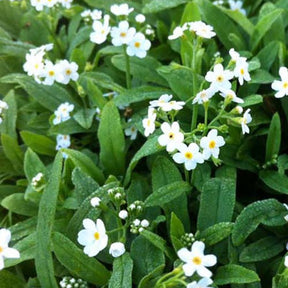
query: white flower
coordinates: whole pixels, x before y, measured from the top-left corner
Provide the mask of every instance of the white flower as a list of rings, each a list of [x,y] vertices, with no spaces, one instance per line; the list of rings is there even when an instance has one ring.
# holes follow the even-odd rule
[[[142,222],[138,219],[135,219],[133,222],[133,223],[135,226],[139,226],[141,223]]]
[[[197,104],[202,104],[208,101],[210,101],[208,100],[214,96],[214,94],[215,94],[213,89],[208,88],[203,90],[198,93],[197,94],[194,99],[193,98],[192,104],[199,103]]]
[[[83,220],[83,225],[85,229],[81,230],[78,234],[78,238],[77,240],[81,245],[85,246],[84,249],[84,253],[88,255],[89,257],[93,257],[95,256],[101,251],[106,248],[106,247],[108,243],[108,237],[106,233],[105,225],[101,219],[96,219],[96,223],[90,219],[87,218]]]
[[[284,264],[287,269],[288,267],[288,255],[286,256],[285,257]]]
[[[56,150],[58,150],[62,148],[68,148],[71,144],[70,137],[71,136],[67,135],[58,134],[56,138],[57,142],[56,146]]]
[[[61,60],[55,65],[56,75],[56,81],[63,84],[68,84],[70,80],[77,81],[79,77],[79,75],[77,71],[78,69],[78,65],[74,62],[68,62],[68,60],[64,59],[66,60]]]
[[[203,150],[203,157],[205,160],[209,159],[211,155],[215,158],[218,158],[220,151],[219,147],[221,147],[226,144],[225,143],[224,139],[222,136],[218,136],[217,134],[217,130],[215,129],[211,129],[213,130],[210,130],[207,136],[201,138],[200,143],[200,145]]]
[[[192,22],[188,23],[190,32],[191,31],[194,31],[196,34],[197,35],[203,38],[205,38],[209,39],[215,36],[217,34],[213,31],[213,27],[211,25],[207,25],[207,24],[201,21],[194,21],[196,22]]]
[[[8,245],[9,241],[10,243],[11,236],[11,232],[7,229],[3,228],[1,229],[0,230],[0,269],[1,271],[4,267],[4,258],[20,258],[20,254],[19,251],[13,248],[9,248]]]
[[[230,90],[222,90],[224,91],[219,94],[226,99],[229,99],[227,100],[232,101],[236,103],[244,103],[244,100],[238,97],[237,96],[233,90],[229,89]]]
[[[92,26],[93,30],[93,31],[90,35],[90,41],[97,44],[100,44],[106,41],[106,40],[111,28],[109,25],[110,16],[108,15],[104,15],[104,20],[103,24],[101,21],[94,21]]]
[[[172,35],[169,35],[168,38],[170,40],[174,40],[183,36],[184,34],[185,29],[183,27],[179,26],[178,26],[174,28]]]
[[[205,277],[205,278],[200,279],[198,282],[194,281],[193,282],[188,284],[187,287],[188,288],[212,288],[208,286],[214,282],[209,278]]]
[[[129,56],[135,56],[139,58],[145,58],[147,54],[147,50],[149,50],[151,46],[151,42],[147,39],[145,37],[143,33],[139,32],[135,34],[133,38],[128,44],[126,51]]]
[[[32,178],[31,183],[33,187],[36,187],[41,180],[42,180],[44,176],[43,173],[39,172],[37,175]]]
[[[164,134],[160,135],[158,138],[158,143],[162,146],[166,146],[166,151],[170,152],[174,151],[179,145],[181,143],[184,141],[184,136],[182,132],[180,132],[180,127],[178,123],[179,122],[173,122],[170,127],[169,123],[165,122],[161,124],[161,129]]]
[[[199,163],[203,163],[204,161],[202,154],[199,151],[199,146],[195,143],[190,143],[188,147],[185,143],[180,143],[177,148],[179,152],[173,155],[173,159],[176,163],[180,164],[184,163],[186,170],[191,170],[196,168],[198,162]]]
[[[115,242],[113,243],[112,243],[109,250],[109,254],[110,254],[115,258],[119,257],[124,254],[126,250],[125,251],[125,247],[123,243],[119,242]]]
[[[7,110],[9,108],[7,103],[4,101],[0,100],[0,114],[4,111],[2,110]]]
[[[64,8],[69,9],[71,6],[71,2],[72,4],[73,0],[58,0],[58,1]]]
[[[276,91],[278,91],[275,95],[276,98],[281,98],[288,94],[288,69],[285,67],[280,67],[279,72],[280,78],[281,76],[281,81],[277,80],[274,80],[272,84],[272,89]]]
[[[80,14],[82,18],[86,18],[91,17],[91,10],[89,9],[87,9],[83,11],[82,10],[81,14]]]
[[[136,32],[136,29],[133,27],[129,28],[129,22],[127,21],[121,21],[118,25],[118,27],[112,27],[110,35],[111,35],[112,39],[112,44],[115,46],[120,46],[124,44],[128,44],[133,38]]]
[[[246,10],[242,8],[243,2],[241,1],[229,0],[228,3],[230,7],[230,9],[234,11],[238,11],[244,15],[246,15]]]
[[[146,19],[146,17],[142,14],[137,14],[135,17],[135,21],[138,23],[144,23]]]
[[[45,6],[49,8],[52,8],[56,3],[57,5],[58,0],[46,0],[45,2]]]
[[[213,1],[212,4],[216,5],[220,5],[220,6],[224,4],[224,1],[222,0],[215,0],[217,1]]]
[[[74,108],[74,105],[67,102],[60,104],[56,111],[53,113],[55,114],[55,118],[53,120],[53,124],[55,125],[68,120],[72,117],[70,117],[70,112],[72,112]]]
[[[237,52],[236,52],[234,48],[232,48],[229,50],[229,54],[231,58],[231,62],[232,61],[236,63],[240,58],[240,54]]]
[[[125,220],[128,216],[128,214],[127,210],[121,210],[118,215],[120,219],[121,219]]]
[[[98,207],[100,205],[101,199],[98,197],[93,197],[90,201],[91,206],[94,207]]]
[[[252,120],[252,118],[250,114],[251,109],[247,109],[244,113],[242,118],[241,119],[241,124],[242,132],[243,134],[248,133],[250,132],[249,128],[247,124],[249,124]]]
[[[42,11],[45,6],[46,3],[45,2],[47,1],[43,0],[30,0],[31,6],[36,7],[34,8],[38,11]]]
[[[40,76],[45,78],[42,83],[42,84],[51,86],[52,84],[53,86],[55,79],[56,81],[56,68],[54,64],[51,61],[47,60],[45,61],[45,65],[42,72],[41,72]]]
[[[147,228],[149,225],[150,224],[148,220],[147,219],[143,219],[141,222],[141,226],[144,228]]]
[[[124,132],[126,136],[130,137],[131,140],[135,140],[137,136],[137,129],[134,125],[130,125],[129,127],[124,130]],[[131,122],[131,120],[130,118],[128,122]]]
[[[91,17],[93,21],[102,19],[102,11],[95,9],[92,11],[91,10],[90,17]]]
[[[36,80],[37,77],[43,73],[44,66],[43,59],[43,55],[40,54],[36,55],[30,54],[26,54],[26,61],[23,66],[23,70],[30,76],[34,76],[35,80]]]
[[[164,94],[163,95],[162,94],[158,100],[156,100],[150,101],[150,107],[154,107],[154,108],[158,107],[162,110],[166,112],[168,112],[172,110],[181,110],[185,104],[185,102],[183,101],[170,101],[172,97],[172,95]]]
[[[115,15],[115,16],[119,16],[123,15],[127,16],[135,9],[133,8],[129,8],[128,4],[126,3],[118,5],[116,4],[112,5],[110,8],[111,13]]]
[[[157,114],[156,113],[154,108],[149,107],[148,112],[148,117],[142,120],[142,124],[145,129],[144,134],[147,137],[155,131],[155,122]]]
[[[233,72],[235,77],[238,78],[239,84],[242,85],[243,85],[244,81],[250,81],[251,79],[248,69],[249,65],[245,57],[241,57],[236,61],[236,65]]]
[[[232,84],[228,81],[233,78],[234,75],[233,72],[232,72],[228,70],[224,70],[222,64],[217,64],[214,66],[213,73],[212,71],[208,71],[205,77],[205,80],[209,82],[211,82],[211,89],[214,89],[215,92],[220,91],[227,90],[231,89]]]
[[[195,272],[201,277],[205,277],[209,278],[212,276],[212,272],[205,267],[210,267],[215,265],[217,261],[217,259],[215,255],[210,254],[208,255],[204,255],[205,244],[203,242],[199,241],[195,241],[192,245],[191,250],[190,252],[187,248],[184,248],[180,249],[177,253],[178,257],[185,263],[183,266],[184,274],[189,277],[192,276]]]

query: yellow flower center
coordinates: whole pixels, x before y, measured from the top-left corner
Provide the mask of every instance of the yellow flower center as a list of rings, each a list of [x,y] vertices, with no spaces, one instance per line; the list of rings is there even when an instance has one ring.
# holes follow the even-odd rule
[[[151,124],[151,120],[149,118],[147,121],[147,126],[149,127]]]
[[[241,68],[240,71],[241,75],[244,75],[245,72],[243,68]]]
[[[120,35],[120,37],[126,37],[127,34],[125,32],[121,32]]]
[[[4,249],[2,249],[4,248],[0,246],[0,253],[2,253]]]
[[[213,140],[211,140],[209,144],[209,148],[211,149],[215,148],[216,144],[217,143]]]
[[[97,240],[101,239],[100,238],[100,234],[97,232],[94,233],[94,238]]]
[[[174,139],[174,133],[171,132],[171,134],[170,132],[168,136],[170,139]]]
[[[66,70],[66,75],[71,75],[72,71],[69,69]]]
[[[192,261],[195,265],[199,265],[203,262],[202,261],[200,257],[197,256],[193,258]]]
[[[284,82],[283,87],[285,89],[287,89],[288,87],[288,82]]]
[[[224,80],[223,76],[219,75],[217,78],[218,83],[219,82],[222,82]]]
[[[193,154],[190,152],[186,152],[184,156],[186,157],[184,158],[191,160],[193,158]]]
[[[105,34],[105,30],[103,28],[101,31],[101,34]]]
[[[135,42],[134,45],[136,48],[139,48],[141,44],[139,43],[141,42]]]
[[[50,77],[51,75],[51,77],[55,75],[55,72],[54,71],[49,71],[48,73]]]

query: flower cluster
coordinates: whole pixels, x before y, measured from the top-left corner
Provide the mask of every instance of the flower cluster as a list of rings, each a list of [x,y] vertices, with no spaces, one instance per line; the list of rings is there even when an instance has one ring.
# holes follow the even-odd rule
[[[7,110],[9,108],[7,103],[4,101],[0,100],[0,125],[3,121],[3,114],[4,110]]]
[[[149,222],[147,219],[143,219],[142,221],[137,218],[132,222],[130,229],[130,232],[134,234],[140,233],[141,232],[148,227],[150,223]]]
[[[44,174],[41,172],[40,171],[37,175],[32,178],[31,183],[32,186],[35,191],[39,192],[44,188],[45,184]]]
[[[65,288],[88,288],[88,283],[85,281],[81,279],[76,279],[72,277],[68,276],[65,276],[60,282],[60,287]]]
[[[74,105],[67,102],[60,104],[56,111],[54,113],[55,117],[53,120],[53,124],[55,125],[61,123],[70,119],[71,118],[70,114],[74,109]]]
[[[61,6],[68,9],[70,8],[73,1],[74,0],[30,0],[31,6],[36,7],[34,8],[38,11],[42,11],[45,7],[50,8],[55,7],[53,6],[63,5]]]
[[[23,66],[24,71],[30,76],[33,76],[36,82],[45,85],[53,85],[55,81],[62,84],[69,84],[70,80],[77,81],[79,77],[78,71],[78,65],[74,62],[70,62],[67,60],[60,60],[55,64],[48,59],[46,59],[46,52],[53,49],[53,44],[47,44],[39,47],[35,48],[29,50],[30,53],[26,54],[26,61]]]
[[[90,41],[97,44],[101,44],[105,42],[110,34],[112,44],[115,46],[124,46],[126,51],[127,55],[142,58],[146,57],[147,53],[151,46],[151,43],[145,36],[142,32],[137,32],[135,27],[130,27],[130,24],[128,20],[128,15],[135,9],[130,7],[125,3],[118,5],[112,5],[110,8],[111,13],[122,21],[117,22],[118,26],[110,26],[110,14],[105,14],[102,18],[102,11],[97,10],[86,10],[81,13],[81,15],[84,19],[93,21],[92,25],[93,31],[90,35]],[[139,24],[145,23],[145,15],[139,14],[135,17],[135,21]]]
[[[56,150],[59,150],[63,148],[69,148],[71,144],[71,142],[70,135],[66,135],[58,134],[56,138],[57,143],[56,146]],[[63,152],[62,154],[64,158],[68,158],[67,157],[66,153]]]
[[[243,7],[243,1],[239,0],[228,0],[228,3],[227,3],[229,6],[228,8],[233,11],[238,11],[244,15],[248,14],[247,13],[245,9]],[[218,6],[222,6],[226,3],[223,0],[217,0],[212,2],[213,4]]]

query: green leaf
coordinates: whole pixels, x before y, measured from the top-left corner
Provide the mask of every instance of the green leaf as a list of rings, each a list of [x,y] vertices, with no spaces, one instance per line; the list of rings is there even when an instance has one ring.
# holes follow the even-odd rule
[[[281,124],[280,117],[278,113],[275,113],[270,124],[269,129],[268,135],[266,143],[266,151],[265,162],[270,161],[272,160],[273,156],[278,155],[280,149],[281,141]]]
[[[21,222],[19,222],[9,227],[9,229],[11,233],[11,237],[12,241],[16,241],[35,232],[37,223],[37,218],[35,217],[31,217]]]
[[[162,0],[152,0],[144,6],[143,10],[142,8],[143,13],[155,13],[168,9],[173,8],[185,3],[190,2],[187,0],[168,0],[170,1]]]
[[[228,222],[221,222],[209,227],[203,231],[201,232],[199,237],[202,239],[204,239],[205,244],[208,246],[212,246],[220,242],[226,238],[232,233],[232,228],[233,230],[234,223]]]
[[[38,278],[40,282],[42,287],[57,287],[57,282],[54,275],[53,258],[50,250],[51,248],[51,242],[52,230],[56,211],[57,201],[61,180],[62,164],[63,158],[61,152],[58,152],[54,161],[51,174],[49,178],[49,181],[45,188],[40,201],[39,208],[37,228],[36,232],[37,234],[37,239],[35,263]]]
[[[259,69],[257,70],[252,72],[251,75],[251,81],[249,81],[249,84],[268,84],[272,83],[275,79],[270,73],[265,70]]]
[[[103,165],[105,169],[106,173],[114,175],[120,175],[124,174],[125,168],[125,142],[123,130],[121,125],[121,121],[120,116],[118,110],[113,101],[109,101],[104,107],[101,114],[101,119],[98,131],[98,137],[100,145],[100,160]]]
[[[155,59],[153,57],[147,56],[143,59],[142,59],[135,57],[130,57],[130,65],[131,75],[136,78],[140,80],[145,82],[149,82],[158,84],[162,86],[166,86],[167,82],[156,72],[156,69],[161,66],[160,62],[159,62]],[[111,58],[112,63],[115,67],[121,71],[125,72],[126,70],[126,65],[125,56],[123,55],[116,55]]]
[[[4,271],[0,271],[0,278],[1,288],[12,288],[10,287],[17,288],[25,288],[26,286],[24,281],[23,280],[7,270],[2,270]]]
[[[46,171],[46,167],[35,152],[29,148],[28,148],[25,153],[24,162],[24,168],[25,174],[29,182],[31,182],[32,178],[38,174],[40,172],[42,172],[44,175]]]
[[[279,173],[279,172],[271,170],[261,170],[259,174],[260,179],[270,188],[279,193],[284,194],[288,194],[288,178],[284,173],[284,175]]]
[[[100,185],[104,183],[105,179],[103,174],[102,172],[87,155],[79,151],[70,149],[62,149],[60,150],[67,154],[70,160],[74,163],[75,167],[79,167],[83,172],[90,176],[97,181]]]
[[[133,262],[128,253],[125,253],[124,255],[115,259],[113,263],[113,272],[109,281],[109,288],[131,288],[132,286],[132,276]]]
[[[79,248],[70,240],[62,234],[55,231],[52,236],[53,244],[53,249],[57,258],[62,265],[70,272],[72,276],[83,279],[87,281],[96,285],[106,285],[110,276],[110,272],[105,268],[106,267],[93,257],[89,257]]]
[[[23,171],[23,160],[24,156],[23,152],[18,144],[18,143],[17,139],[11,137],[10,135],[6,134],[1,134],[1,140],[4,152],[7,158],[9,159],[15,170],[20,175],[22,175]]]
[[[242,104],[239,105],[243,107],[248,107],[262,103],[263,103],[263,97],[261,95],[257,94],[253,95],[250,95],[244,98],[243,97],[244,103]]]
[[[148,288],[155,287],[155,285],[158,279],[163,273],[163,271],[165,267],[165,265],[160,265],[160,266],[156,268],[151,272],[147,275],[142,278],[138,286],[138,288]]]
[[[73,117],[79,125],[86,129],[89,129],[92,125],[96,111],[95,109],[79,109],[73,116]]]
[[[194,171],[194,185],[198,191],[203,191],[203,184],[211,178],[211,168],[209,164],[208,163],[204,163],[200,165],[197,165],[196,169]]]
[[[259,52],[256,56],[260,61],[262,69],[266,70],[268,71],[272,65],[274,63],[279,52],[280,47],[281,43],[277,41],[273,41],[269,43],[261,50]]]
[[[274,9],[276,10],[272,11],[260,19],[258,23],[256,24],[255,29],[250,39],[250,44],[252,51],[255,51],[257,48],[261,40],[268,32],[274,22],[280,17],[283,12],[283,9]]]
[[[164,186],[155,191],[147,198],[145,202],[145,206],[149,207],[150,206],[159,206],[163,207],[164,204],[171,203],[176,198],[182,195],[185,195],[185,193],[191,191],[191,187],[188,182],[181,181],[177,181],[172,183],[171,183]]]
[[[279,202],[275,199],[265,199],[267,200],[257,201],[245,207],[237,218],[232,233],[232,241],[235,246],[240,246],[252,232],[256,230],[259,224],[263,224],[269,226],[280,226],[285,224],[284,216],[287,214],[286,208]]]
[[[158,99],[161,95],[170,93],[170,91],[169,90],[165,90],[162,88],[155,87],[151,86],[140,86],[142,87],[131,88],[133,89],[128,89],[119,94],[114,100],[115,104],[118,106],[123,105],[127,105],[133,103],[135,103],[147,100]]]
[[[0,37],[0,54],[10,55],[16,57],[23,58],[24,60],[26,53],[27,53],[30,51],[28,50],[35,47],[27,43],[24,43],[20,41],[16,41],[8,40],[8,39],[4,37]]]
[[[33,203],[24,199],[24,193],[17,193],[10,195],[3,199],[1,203],[2,206],[11,212],[15,213],[20,215],[31,216],[37,215],[38,207]]]
[[[241,252],[239,260],[242,262],[254,262],[266,260],[271,258],[277,255],[283,251],[284,249],[284,244],[280,242],[278,237],[272,236],[268,236],[266,237],[261,239],[246,246]]]
[[[231,222],[234,209],[236,188],[235,183],[236,179],[224,179],[214,178],[207,181],[203,186],[203,190],[201,194],[200,206],[198,216],[197,228],[201,231],[215,224],[222,222]]]
[[[218,268],[216,272],[214,277],[214,281],[216,285],[237,284],[241,284],[257,282],[260,281],[260,280],[257,274],[253,271],[238,265],[234,264],[229,264]]]
[[[36,152],[43,155],[54,156],[56,153],[56,148],[55,150],[56,145],[55,141],[51,140],[49,137],[42,135],[37,134],[29,131],[21,131],[20,133],[21,137],[26,145]]]
[[[144,238],[144,236],[140,235],[132,242],[130,253],[132,259],[134,264],[133,271],[133,280],[137,283],[145,276],[154,270],[161,265],[165,264],[165,258],[163,252],[158,248],[151,243],[151,242]]]
[[[170,225],[170,238],[175,251],[177,252],[179,250],[183,247],[183,244],[180,239],[185,234],[185,230],[183,225],[181,221],[176,215],[176,214],[172,212],[171,214]]]

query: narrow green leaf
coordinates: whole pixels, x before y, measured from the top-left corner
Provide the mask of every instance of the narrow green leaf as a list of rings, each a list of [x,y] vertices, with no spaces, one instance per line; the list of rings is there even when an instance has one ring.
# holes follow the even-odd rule
[[[51,140],[49,137],[42,135],[37,134],[29,131],[21,131],[20,133],[21,137],[26,145],[36,152],[43,155],[54,156],[56,153],[56,148],[55,150],[56,145],[55,141]]]
[[[279,241],[279,238],[274,236],[268,236],[266,237],[261,239],[246,246],[241,252],[239,260],[242,262],[254,262],[266,260],[271,258],[277,255],[283,251],[284,249],[284,243]]]
[[[271,170],[261,170],[259,174],[260,179],[270,188],[279,193],[284,194],[288,194],[288,177],[284,174],[280,174],[279,172]]]
[[[241,284],[257,282],[260,281],[260,280],[256,272],[253,271],[236,264],[229,264],[218,268],[216,272],[214,277],[214,281],[216,285],[237,284]]]
[[[275,61],[279,52],[280,47],[281,43],[277,41],[273,41],[264,46],[263,49],[259,51],[259,52],[256,56],[260,61],[262,69],[269,71],[270,68]]]
[[[58,286],[57,282],[54,275],[53,261],[51,251],[51,239],[52,231],[56,209],[57,201],[60,185],[61,180],[62,162],[63,157],[61,152],[58,152],[54,161],[51,174],[49,178],[49,181],[45,188],[40,201],[39,208],[37,228],[37,241],[35,263],[37,274],[42,287],[53,288]]]
[[[256,230],[259,224],[263,224],[269,226],[280,226],[285,224],[284,216],[287,214],[287,210],[281,203],[274,199],[265,199],[267,200],[257,201],[245,207],[237,218],[232,232],[232,241],[235,246],[240,246],[252,232]]]
[[[29,50],[30,49],[35,47],[27,43],[24,43],[20,41],[13,41],[3,37],[0,37],[0,54],[10,55],[15,57],[24,58],[25,58],[25,55]]]
[[[35,217],[31,217],[21,222],[19,222],[10,227],[9,228],[9,229],[11,233],[11,237],[12,241],[16,241],[22,238],[35,232],[37,223],[37,218]]]
[[[270,124],[268,135],[266,143],[266,151],[265,162],[270,161],[272,160],[273,156],[278,156],[279,150],[280,150],[281,140],[281,124],[280,117],[278,113],[275,113]]]
[[[143,13],[156,13],[161,11],[164,10],[176,7],[187,2],[189,2],[189,0],[168,0],[170,1],[162,0],[152,0],[144,6],[143,11]]]
[[[106,269],[104,265],[99,262],[95,258],[89,257],[79,248],[70,240],[62,234],[55,231],[52,236],[53,244],[53,249],[57,258],[63,266],[67,268],[70,273],[74,276],[85,280],[96,285],[106,285],[110,276],[110,272]],[[48,287],[47,285],[43,287]]]
[[[132,286],[132,276],[133,262],[128,253],[125,253],[124,255],[115,259],[113,263],[113,272],[109,281],[109,288],[131,288]]]
[[[234,223],[228,222],[221,222],[209,227],[200,233],[200,238],[203,239],[204,239],[205,244],[208,246],[212,246],[220,242],[226,238],[232,233],[232,228],[233,230]]]
[[[109,101],[104,107],[101,114],[101,119],[98,131],[98,137],[100,145],[100,160],[104,167],[106,172],[113,175],[123,175],[125,168],[125,142],[123,130],[121,125],[121,121],[120,116],[118,110],[113,101]]]
[[[222,222],[231,222],[235,203],[235,192],[236,194],[235,180],[222,178],[214,178],[207,181],[203,186],[203,190],[201,194],[200,206],[198,216],[197,228],[201,231],[215,224]]]
[[[32,178],[38,174],[40,172],[42,172],[44,174],[45,174],[46,168],[45,166],[38,156],[34,151],[29,148],[28,148],[25,153],[24,160],[24,168],[25,174],[29,182],[31,182]]]
[[[185,234],[185,230],[183,225],[179,218],[177,217],[175,213],[172,212],[170,222],[170,235],[171,241],[175,251],[176,252],[182,248],[183,246],[183,245],[180,239]]]
[[[263,97],[261,95],[257,94],[253,95],[250,95],[244,98],[243,97],[244,103],[242,104],[239,105],[243,107],[248,107],[259,104],[263,103]]]
[[[163,207],[164,204],[171,203],[176,198],[182,195],[185,195],[185,193],[191,191],[191,186],[186,182],[182,181],[178,181],[166,185],[153,192],[146,200],[145,202],[145,206],[149,207],[150,206],[159,206]]]
[[[100,185],[104,183],[105,179],[103,174],[101,170],[94,163],[88,156],[81,152],[76,150],[68,149],[62,149],[60,150],[67,154],[70,160],[74,163],[75,167],[79,167],[83,172],[90,176],[97,181]]]

